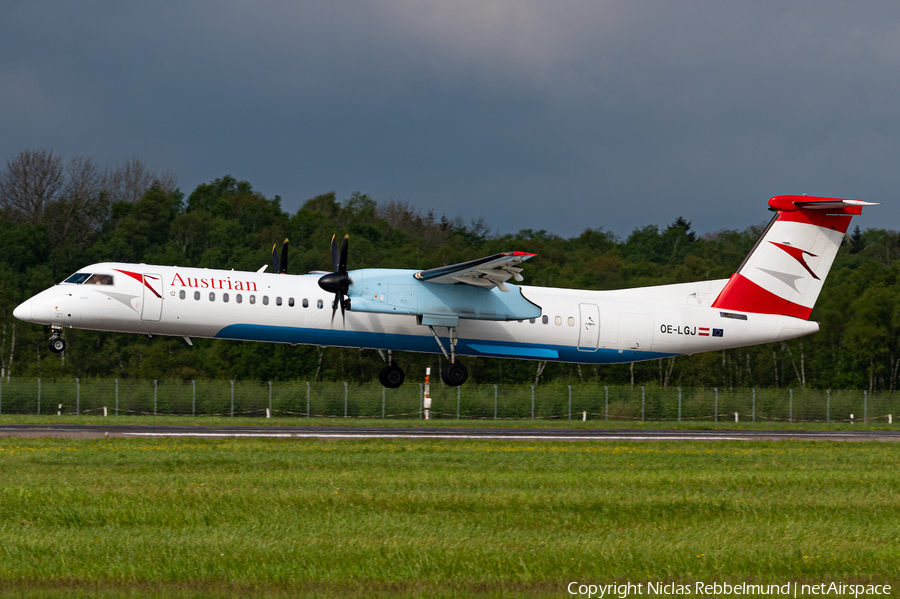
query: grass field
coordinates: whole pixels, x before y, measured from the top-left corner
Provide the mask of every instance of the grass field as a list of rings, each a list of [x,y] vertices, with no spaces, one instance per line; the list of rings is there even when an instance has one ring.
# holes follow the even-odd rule
[[[0,444],[0,595],[14,597],[387,597],[391,596],[568,597],[567,582],[603,583],[633,581],[867,582],[900,583],[900,445],[892,443],[751,442],[549,443],[478,441],[336,441],[240,439],[1,439]]]
[[[426,421],[418,418],[398,419],[363,418],[356,417],[338,418],[275,417],[271,418],[237,416],[233,417],[213,416],[160,416],[144,415],[140,416],[64,415],[33,415],[3,414],[0,418],[0,424],[75,424],[103,426],[122,425],[226,426],[355,426],[378,427],[431,427],[448,428],[459,427],[484,428],[641,429],[743,430],[900,430],[900,418],[890,424],[883,420],[864,423],[859,420],[852,424],[848,422],[798,422],[776,421],[722,420],[715,422],[706,420],[662,421],[616,420],[589,419],[585,421],[554,418],[540,419],[469,419],[441,418]]]

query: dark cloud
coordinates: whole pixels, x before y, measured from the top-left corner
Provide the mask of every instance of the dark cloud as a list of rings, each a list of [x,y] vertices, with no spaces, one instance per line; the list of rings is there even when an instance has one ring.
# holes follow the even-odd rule
[[[834,195],[887,203],[862,219],[862,225],[900,228],[900,204],[894,201],[900,120],[896,107],[900,98],[900,12],[893,3],[539,2],[374,3],[186,2],[133,5],[109,2],[45,2],[7,2],[0,28],[0,158],[34,146],[115,163],[136,154],[152,165],[176,172],[184,190],[227,173],[249,180],[266,195],[282,195],[285,208],[295,209],[306,197],[334,189],[344,198],[356,190],[465,218],[482,215],[499,231],[541,227],[568,236],[588,227],[604,227],[622,234],[649,222],[665,224],[682,214],[701,231],[741,227],[766,220],[765,199],[780,192]]]

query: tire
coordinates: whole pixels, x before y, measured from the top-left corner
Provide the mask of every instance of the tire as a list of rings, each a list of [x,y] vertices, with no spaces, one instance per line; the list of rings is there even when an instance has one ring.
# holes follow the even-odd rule
[[[405,373],[400,367],[395,364],[387,365],[379,372],[379,379],[382,385],[387,388],[399,388],[403,383],[405,379]]]
[[[442,370],[441,376],[444,383],[452,387],[457,387],[465,383],[468,377],[467,369],[460,361],[446,366]]]
[[[56,353],[60,353],[64,351],[66,346],[65,342],[62,338],[56,337],[52,337],[49,341],[48,345],[51,352]]]

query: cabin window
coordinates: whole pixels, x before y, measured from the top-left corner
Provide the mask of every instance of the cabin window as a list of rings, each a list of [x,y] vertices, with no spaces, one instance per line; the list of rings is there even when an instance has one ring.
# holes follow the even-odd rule
[[[64,283],[81,284],[86,280],[92,275],[89,273],[75,273],[63,281]]]
[[[83,284],[108,285],[113,285],[114,283],[112,275],[102,274],[92,274]]]
[[[209,295],[209,301],[215,301],[215,294],[214,292],[210,292]]]
[[[561,326],[562,324],[562,319],[560,316],[556,316],[554,320],[554,321],[557,326]]]
[[[268,305],[269,303],[269,299],[267,295],[265,295],[262,297],[262,301],[263,305]]]
[[[308,308],[309,304],[307,297],[302,300],[302,307],[307,308]]]
[[[236,294],[236,301],[238,304],[242,303],[242,294]]]
[[[546,325],[549,321],[549,319],[547,315],[543,315],[542,318],[542,323]]]
[[[199,300],[201,299],[201,295],[199,291],[195,291],[194,294],[194,298],[195,300]]]
[[[535,323],[535,320],[535,319],[533,318],[529,319],[529,321],[532,325],[533,324]]]
[[[223,293],[222,300],[225,304],[226,303],[229,301],[229,294],[227,293]]]
[[[573,327],[575,326],[575,321],[574,317],[568,317],[567,324],[568,322],[568,326]]]
[[[249,302],[251,305],[256,303],[256,296],[254,295],[250,295],[249,298]]]
[[[317,302],[317,307],[320,309],[322,309],[324,305],[323,302],[323,300],[319,299]]]
[[[282,298],[279,296],[277,296],[275,302],[277,306],[281,306],[282,304]]]
[[[295,303],[294,297],[293,299],[292,297],[288,299],[288,303],[289,307],[294,307]]]
[[[179,293],[179,299],[185,299],[186,295],[186,293],[184,290],[180,290]]]

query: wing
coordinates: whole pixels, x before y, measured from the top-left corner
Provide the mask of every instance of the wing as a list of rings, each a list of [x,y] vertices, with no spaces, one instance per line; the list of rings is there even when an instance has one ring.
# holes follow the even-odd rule
[[[502,253],[471,261],[417,272],[414,276],[418,280],[429,283],[446,284],[466,284],[480,287],[491,288],[496,287],[505,292],[510,288],[504,284],[511,278],[521,282],[524,278],[519,274],[522,270],[518,265],[536,254],[516,251]]]

